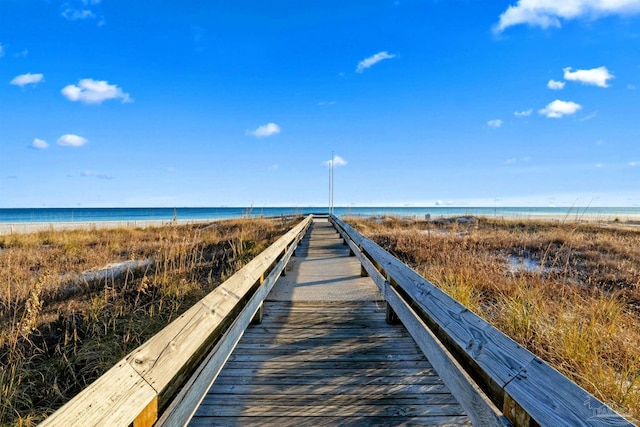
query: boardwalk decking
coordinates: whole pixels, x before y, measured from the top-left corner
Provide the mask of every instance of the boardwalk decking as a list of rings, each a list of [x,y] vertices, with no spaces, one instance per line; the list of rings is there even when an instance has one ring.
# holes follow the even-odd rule
[[[327,220],[315,219],[309,234],[301,243],[286,275],[280,278],[265,303],[263,322],[248,328],[222,371],[210,389],[190,422],[190,426],[233,425],[276,425],[280,426],[323,425],[472,425],[461,408],[402,325],[388,325],[385,321],[385,306],[382,298],[371,279],[360,277],[360,265],[356,258],[349,256],[349,251]]]

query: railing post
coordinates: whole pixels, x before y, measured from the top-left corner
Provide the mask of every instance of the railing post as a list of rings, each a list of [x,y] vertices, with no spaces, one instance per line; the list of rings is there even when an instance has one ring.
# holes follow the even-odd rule
[[[156,396],[143,410],[135,419],[133,423],[133,427],[151,427],[155,422],[158,418],[158,400]]]
[[[261,302],[255,314],[250,323],[253,324],[261,324],[263,319],[263,302]],[[259,283],[261,286],[264,282],[265,278],[264,272],[260,275]]]
[[[397,315],[388,302],[386,302],[386,319],[385,319],[388,324],[398,324],[401,322],[400,321]]]

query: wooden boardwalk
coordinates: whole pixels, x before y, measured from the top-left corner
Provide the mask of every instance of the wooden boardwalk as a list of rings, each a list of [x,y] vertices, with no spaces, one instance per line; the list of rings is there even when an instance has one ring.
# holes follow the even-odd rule
[[[301,243],[284,276],[279,279],[265,303],[263,322],[248,328],[190,422],[190,426],[241,425],[315,426],[320,425],[424,425],[445,426],[471,425],[464,412],[402,325],[386,324],[384,301],[373,281],[367,277],[360,277],[360,264],[355,257],[350,257],[348,248],[328,221],[316,218],[309,233]]]

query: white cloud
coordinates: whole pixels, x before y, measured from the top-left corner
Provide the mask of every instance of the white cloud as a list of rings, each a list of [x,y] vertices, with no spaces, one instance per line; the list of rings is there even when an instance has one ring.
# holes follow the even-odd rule
[[[512,26],[523,24],[531,26],[538,26],[544,29],[551,27],[561,27],[561,20],[569,20],[583,17],[594,18],[618,14],[622,15],[640,12],[640,0],[518,0],[517,4],[509,6],[500,16],[499,21],[493,28],[494,32],[499,33]]]
[[[79,136],[75,134],[66,134],[57,139],[57,144],[61,146],[76,147],[80,147],[89,142],[86,138]]]
[[[356,72],[361,73],[366,69],[369,68],[377,63],[386,59],[391,59],[397,56],[394,54],[390,54],[386,51],[382,51],[371,56],[361,61],[356,68]]]
[[[495,129],[501,127],[502,123],[503,123],[502,120],[498,119],[494,119],[496,120],[491,120],[487,122],[487,124],[490,128],[494,128]]]
[[[514,164],[518,161],[517,160],[516,158],[513,158],[505,160],[505,164]]]
[[[273,164],[268,167],[268,169],[271,171],[275,171],[279,169],[279,165],[277,164]]]
[[[252,131],[248,130],[246,132],[247,135],[252,135],[258,138],[267,137],[277,134],[281,132],[281,128],[275,123],[272,122],[265,125],[260,126],[256,129]]]
[[[328,167],[332,167],[332,162],[334,167],[345,166],[347,165],[347,161],[341,157],[336,155],[335,154],[332,160],[325,161],[323,164]]]
[[[640,162],[636,161],[631,161],[633,162],[629,162],[629,166],[634,167],[639,166],[640,164]]]
[[[548,84],[547,82],[547,86],[549,89],[556,90],[560,90],[564,88],[565,84],[565,82],[558,81],[554,80],[549,80]]]
[[[22,50],[22,51],[15,54],[14,53],[14,57],[21,58],[19,57],[26,58],[28,55],[29,51],[26,49]]]
[[[73,21],[86,19],[95,18],[95,14],[91,10],[85,9],[75,9],[69,7],[64,10],[61,15],[66,19],[70,21]]]
[[[77,85],[69,85],[63,88],[61,92],[66,98],[72,101],[80,101],[86,103],[98,104],[111,99],[121,99],[123,103],[133,102],[133,99],[118,86],[109,84],[107,81],[101,81],[90,79],[81,79]]]
[[[532,109],[527,109],[529,110],[518,111],[514,112],[514,115],[517,117],[530,117],[533,111]]]
[[[627,87],[628,90],[635,90],[638,88],[633,84],[628,84]]]
[[[326,106],[335,105],[335,101],[320,101],[319,103],[318,101],[318,106]]]
[[[583,107],[575,102],[569,101],[555,100],[550,103],[543,109],[539,110],[539,113],[549,118],[561,118],[566,115],[571,115],[575,113]]]
[[[27,73],[25,74],[19,75],[13,78],[10,82],[10,84],[19,86],[23,87],[27,85],[31,84],[35,85],[45,80],[43,74],[38,73],[36,74]]]
[[[0,57],[3,57],[4,55],[4,48],[1,42],[0,45]]]
[[[614,77],[605,66],[600,67],[587,70],[581,70],[571,71],[571,67],[564,68],[564,79],[571,81],[578,81],[584,84],[597,86],[605,88],[609,87],[607,80],[613,79]]]
[[[31,146],[32,148],[41,149],[45,149],[48,147],[48,143],[44,140],[37,138],[35,138],[32,143]]]

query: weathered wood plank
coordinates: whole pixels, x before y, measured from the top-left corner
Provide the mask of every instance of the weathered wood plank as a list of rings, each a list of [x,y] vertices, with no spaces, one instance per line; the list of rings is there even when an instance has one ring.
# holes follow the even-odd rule
[[[505,390],[521,407],[525,408],[530,417],[542,426],[574,427],[609,426],[634,426],[631,422],[625,421],[614,411],[583,389],[577,386],[567,378],[540,359],[536,358],[520,372],[516,378],[506,386]]]
[[[333,337],[348,338],[354,336],[354,330],[348,329],[342,329],[328,330],[320,328],[291,328],[287,327],[287,329],[279,328],[276,326],[272,327],[269,325],[260,325],[259,331],[264,334],[277,334],[277,336],[293,333],[299,333],[300,338],[321,337]],[[365,333],[373,339],[384,338],[394,338],[398,333],[392,329],[370,329]]]
[[[250,354],[247,355],[239,354],[232,354],[229,359],[231,361],[272,361],[287,360],[300,362],[313,361],[349,361],[353,362],[364,361],[415,361],[424,360],[423,354],[381,354],[369,355],[363,354],[353,355],[347,354],[337,355],[325,354],[314,354],[278,355]]]
[[[366,338],[361,338],[357,337],[345,338],[326,336],[301,338],[292,334],[290,335],[283,335],[281,334],[275,337],[269,337],[261,335],[257,335],[250,338],[250,342],[254,344],[286,345],[296,343],[306,342],[312,345],[324,346],[334,344],[358,344],[370,341]],[[388,337],[380,338],[378,342],[381,345],[392,345],[396,343],[400,345],[411,346],[411,345],[415,346],[415,342],[409,337],[403,337],[395,338]]]
[[[337,368],[327,369],[330,367],[314,368],[296,367],[294,370],[289,367],[283,369],[263,368],[235,368],[225,367],[224,372],[219,376],[238,377],[248,377],[265,376],[270,378],[307,376],[312,377],[339,377],[356,376],[363,377],[400,376],[404,377],[415,376],[437,376],[436,372],[431,368],[377,368],[365,369],[357,367]]]
[[[144,381],[128,363],[121,361],[88,387],[85,392],[65,405],[65,410],[59,410],[44,420],[40,425],[44,427],[55,426],[127,426],[133,423],[142,410],[147,407],[157,396],[156,391]]]
[[[424,358],[420,360],[410,361],[362,361],[358,362],[348,361],[308,361],[304,362],[292,361],[276,361],[270,360],[259,362],[246,362],[228,361],[225,365],[225,369],[272,369],[293,370],[293,368],[308,369],[360,369],[364,370],[371,369],[431,369],[431,364]]]
[[[322,396],[318,399],[322,399],[330,396],[357,393],[367,395],[373,395],[384,394],[396,396],[407,394],[436,394],[451,393],[444,383],[434,384],[368,384],[364,385],[360,384],[314,385],[294,384],[265,384],[261,385],[251,384],[221,384],[213,383],[208,393],[212,395],[240,394],[263,395],[278,395],[282,394],[291,395],[307,395]]]
[[[237,384],[233,385],[219,385],[215,381],[208,393],[213,394],[261,394],[276,395],[280,394],[295,395],[308,395],[327,396],[339,394],[359,393],[368,395],[383,394],[395,395],[406,393],[414,394],[419,393],[429,394],[434,393],[451,393],[443,383],[433,384],[396,384],[390,385],[372,384],[364,385],[360,384],[316,385],[302,385],[280,384],[256,385]]]
[[[246,405],[267,406],[273,404],[291,406],[291,405],[312,407],[314,406],[337,405],[400,405],[404,404],[417,405],[439,405],[437,404],[457,405],[458,403],[454,397],[448,393],[431,393],[427,394],[404,394],[396,396],[389,396],[385,394],[375,395],[347,394],[331,395],[319,400],[317,396],[311,395],[294,396],[292,395],[239,395],[241,394],[232,395],[224,394],[218,395],[208,394],[202,404],[236,406]]]
[[[321,417],[312,416],[308,417],[259,417],[194,417],[189,426],[198,427],[225,426],[260,426],[271,425],[281,427],[316,427],[320,425],[329,425],[333,426],[344,425],[351,427],[367,427],[371,426],[384,427],[438,427],[471,426],[470,421],[464,416],[446,416],[410,417],[397,415],[392,417],[370,416],[362,416],[349,418],[347,423],[344,417],[325,416]]]
[[[252,405],[240,406],[212,405],[202,403],[199,409],[198,416],[209,416],[213,417],[220,416],[260,416],[264,417],[273,416],[330,416],[334,417],[373,416],[459,416],[463,413],[460,405],[456,404],[412,405],[334,405],[314,406],[276,405],[256,406]]]
[[[443,383],[441,377],[433,375],[417,377],[415,376],[382,376],[374,377],[356,376],[346,377],[324,376],[298,376],[276,377],[260,376],[240,377],[221,375],[215,381],[216,385],[273,385],[281,384],[296,385],[312,385],[316,386],[335,385],[397,385],[424,385],[439,384]]]
[[[412,351],[416,348],[415,343],[399,343],[395,345],[390,342],[383,343],[379,342],[359,342],[353,339],[349,340],[344,340],[332,341],[324,343],[318,340],[311,339],[300,342],[284,344],[262,343],[241,343],[237,345],[238,351],[259,351],[268,354],[278,354],[295,352],[298,353],[321,352],[325,351],[329,349],[337,354],[341,354],[347,352],[357,354],[361,352],[370,354],[395,352],[406,350]]]

